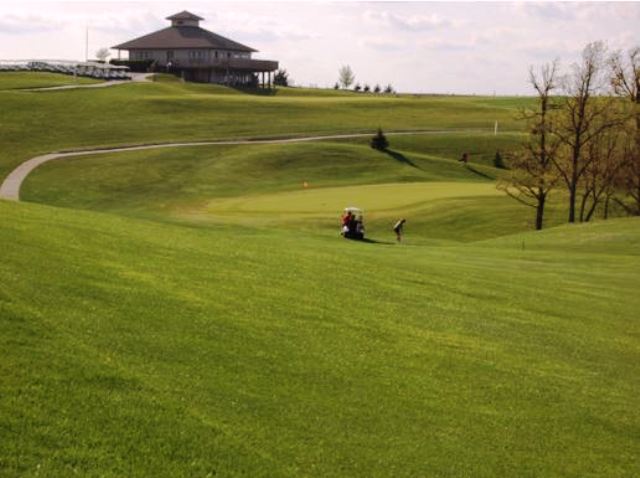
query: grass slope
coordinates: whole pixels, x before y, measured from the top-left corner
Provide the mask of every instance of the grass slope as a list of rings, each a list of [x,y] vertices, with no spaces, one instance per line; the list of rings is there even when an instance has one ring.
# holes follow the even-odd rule
[[[255,137],[345,132],[373,132],[379,125],[387,130],[441,128],[492,130],[495,120],[500,120],[506,130],[522,127],[514,120],[518,107],[528,103],[530,99],[511,99],[472,97],[382,97],[348,94],[322,96],[313,92],[284,93],[271,96],[245,94],[215,85],[197,85],[160,81],[155,83],[126,85],[108,88],[44,92],[0,91],[2,106],[0,110],[0,179],[19,163],[35,155],[62,149],[150,142],[162,142],[239,137]]]
[[[82,77],[75,78],[72,76],[54,73],[18,72],[0,72],[0,91],[5,90],[11,90],[33,88],[40,88],[79,84],[89,84],[100,83],[100,80]]]
[[[391,97],[283,88],[274,95],[251,95],[218,86],[185,84],[162,77],[155,83],[91,91],[39,93],[0,91],[0,176],[29,155],[54,149],[130,142],[332,132],[377,128],[455,128],[460,132],[393,138],[389,154],[372,151],[363,140],[283,145],[168,149],[70,159],[46,164],[27,179],[23,193],[28,200],[60,206],[0,202],[0,331],[0,476],[364,476],[585,476],[619,477],[640,475],[639,344],[640,221],[631,218],[529,233],[532,211],[497,193],[494,179],[501,173],[489,166],[496,150],[507,149],[521,140],[518,132],[497,135],[459,129],[480,128],[499,120],[504,128],[518,129],[511,118],[526,100],[509,98]],[[352,201],[367,209],[368,243],[337,239],[336,215]],[[401,246],[391,243],[390,222],[407,215],[407,240]],[[564,212],[557,201],[549,203],[548,224],[558,224]],[[474,164],[465,167],[456,161],[463,151],[471,153]]]
[[[631,476],[638,475],[640,364],[637,284],[640,279],[640,222],[630,219],[577,227],[565,227],[520,237],[447,248],[401,247],[339,241],[328,237],[234,227],[194,229],[94,213],[1,202],[0,320],[1,324],[0,475],[78,474],[90,476],[192,475],[247,476]]]
[[[366,209],[369,234],[375,239],[386,241],[391,236],[390,227],[400,216],[408,217],[409,240],[414,242],[471,241],[531,229],[533,217],[531,210],[498,193],[493,180],[501,171],[479,164],[464,166],[455,160],[444,158],[458,135],[453,133],[451,141],[442,141],[443,135],[433,135],[433,142],[444,145],[438,156],[409,151],[378,152],[362,144],[323,142],[285,145],[223,146],[152,150],[65,159],[45,164],[32,173],[23,184],[22,197],[27,200],[73,208],[93,209],[162,220],[184,221],[200,225],[224,222],[274,226],[295,230],[304,229],[335,236],[337,216],[346,205],[354,204]],[[559,197],[549,204],[547,224],[562,223],[564,211]],[[270,212],[263,209],[265,201],[275,201]],[[229,207],[235,202],[245,203],[241,209]],[[302,189],[305,182],[310,186],[307,190]],[[289,203],[297,205],[292,211]]]

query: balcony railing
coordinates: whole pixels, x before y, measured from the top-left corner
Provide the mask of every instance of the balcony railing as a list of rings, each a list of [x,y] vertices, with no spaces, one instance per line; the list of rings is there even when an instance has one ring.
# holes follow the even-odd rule
[[[278,69],[278,62],[269,60],[261,60],[242,58],[192,58],[187,60],[171,60],[172,67],[212,68],[253,71],[274,71]]]

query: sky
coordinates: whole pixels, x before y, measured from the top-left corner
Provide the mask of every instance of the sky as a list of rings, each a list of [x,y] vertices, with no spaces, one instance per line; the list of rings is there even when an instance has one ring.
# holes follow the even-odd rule
[[[529,68],[558,59],[565,70],[579,58],[581,51],[588,42],[603,40],[612,51],[640,45],[640,2],[353,2],[347,1],[159,2],[155,1],[63,2],[23,0],[9,3],[0,2],[0,59],[85,59],[85,31],[89,28],[89,56],[93,57],[99,48],[112,46],[168,26],[167,16],[186,10],[203,17],[202,27],[259,50],[255,58],[278,60],[297,85],[329,87],[336,83],[341,65],[350,65],[360,85],[390,84],[400,92],[456,94],[533,94],[527,79]]]

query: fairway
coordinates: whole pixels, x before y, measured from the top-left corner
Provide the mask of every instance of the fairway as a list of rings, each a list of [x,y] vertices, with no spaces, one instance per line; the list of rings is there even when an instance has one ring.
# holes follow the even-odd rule
[[[381,477],[640,477],[640,321],[640,219],[623,217],[581,225],[566,225],[565,197],[560,193],[550,196],[544,231],[532,231],[533,212],[495,188],[505,171],[492,166],[496,151],[509,152],[523,142],[523,126],[513,118],[529,98],[376,96],[329,90],[283,88],[270,95],[253,95],[222,86],[189,84],[161,75],[157,82],[86,91],[27,92],[0,89],[0,179],[28,158],[60,150],[215,139],[300,137],[322,134],[375,133],[376,127],[434,131],[420,136],[389,136],[389,151],[372,150],[366,137],[300,143],[199,145],[80,155],[43,163],[24,179],[19,203],[0,200],[0,470],[0,476],[62,476]],[[338,237],[340,215],[347,205],[364,208],[367,242]],[[401,217],[408,218],[402,243],[397,242],[391,227]],[[497,119],[504,128],[496,135],[491,128]],[[469,165],[458,161],[464,151],[471,156]],[[23,77],[21,85],[48,80]],[[38,128],[44,117],[56,128]]]

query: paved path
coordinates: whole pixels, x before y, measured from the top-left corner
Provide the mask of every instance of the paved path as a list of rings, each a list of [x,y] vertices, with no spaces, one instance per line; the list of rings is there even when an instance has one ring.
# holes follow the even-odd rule
[[[101,88],[125,84],[145,82],[150,82],[149,77],[153,74],[143,73],[131,73],[131,80],[110,80],[99,83],[81,84],[72,84],[49,87],[33,88],[21,89],[21,91],[51,91],[75,89],[90,88]]]
[[[371,137],[372,133],[359,133],[355,134],[346,134],[299,137],[283,139],[245,140],[227,140],[192,142],[158,144],[122,147],[87,150],[46,154],[32,158],[22,163],[8,175],[0,186],[0,199],[19,201],[21,185],[27,176],[35,169],[42,164],[51,161],[70,157],[96,155],[119,152],[166,148],[220,145],[244,145],[267,144],[281,144],[296,143],[325,140]],[[384,133],[389,136],[451,133],[462,132],[472,132],[472,130],[423,130],[419,131],[401,131]]]

